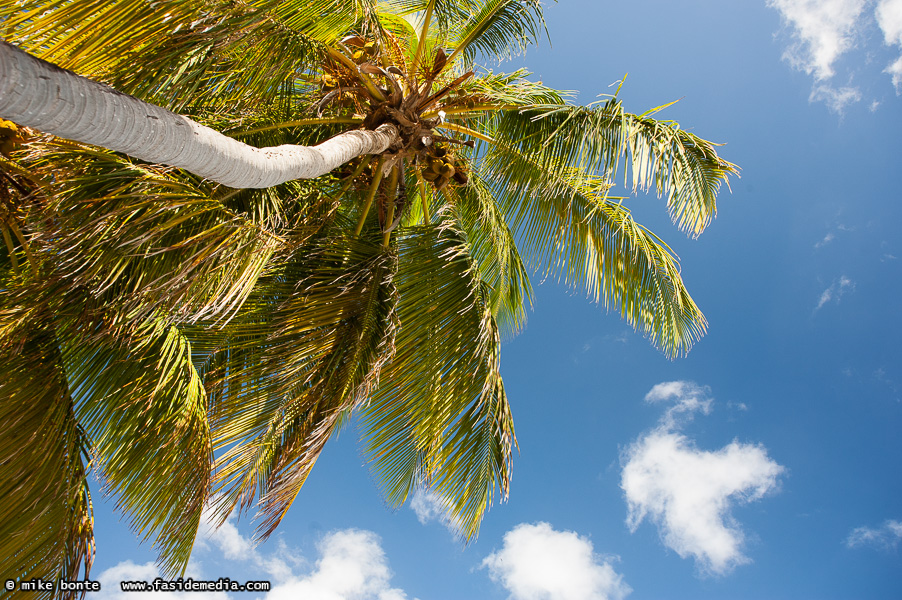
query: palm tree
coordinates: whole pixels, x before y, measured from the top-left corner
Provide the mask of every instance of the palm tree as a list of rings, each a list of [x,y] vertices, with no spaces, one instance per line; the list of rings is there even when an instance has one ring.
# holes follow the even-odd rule
[[[76,575],[89,569],[94,546],[87,472],[98,472],[141,537],[152,540],[168,573],[184,571],[204,509],[221,523],[229,514],[257,508],[262,538],[272,533],[295,498],[329,436],[356,414],[371,465],[391,505],[402,505],[416,488],[427,487],[440,497],[464,538],[472,538],[492,501],[507,496],[515,435],[499,367],[501,339],[521,329],[532,296],[527,267],[558,278],[617,311],[670,358],[685,353],[705,331],[706,321],[683,285],[676,256],[662,240],[633,220],[627,207],[609,192],[622,171],[627,187],[657,191],[679,228],[697,236],[713,219],[719,185],[738,169],[717,156],[714,146],[670,122],[625,112],[617,96],[583,107],[520,72],[498,73],[474,66],[478,56],[508,57],[536,41],[545,26],[536,0],[265,0],[253,3],[181,0],[44,0],[26,11],[9,3],[0,6],[4,36],[39,58],[98,80],[159,109],[155,139],[141,138],[128,119],[112,125],[92,97],[66,120],[0,97],[0,117],[76,139],[62,140],[34,132],[25,146],[1,159],[4,245],[0,250],[0,424],[0,505],[8,509],[0,527],[0,554],[18,578]],[[248,167],[242,176],[182,154],[153,154],[187,124],[210,146],[229,146],[222,160],[249,152],[231,139],[256,147],[313,146],[328,140],[366,140],[315,179],[268,183]],[[5,47],[0,49],[0,68],[46,76],[25,86],[62,78],[110,96],[101,88]],[[280,150],[274,170],[308,149]]]

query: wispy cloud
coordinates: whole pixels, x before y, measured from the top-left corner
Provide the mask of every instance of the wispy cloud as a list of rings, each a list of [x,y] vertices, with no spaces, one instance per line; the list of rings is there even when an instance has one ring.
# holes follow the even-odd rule
[[[610,564],[613,559],[596,555],[591,541],[571,531],[556,531],[547,523],[541,522],[534,524],[521,524],[505,534],[502,548],[484,559],[481,566],[488,569],[491,578],[509,591],[511,600],[615,600],[625,598],[632,590]]]
[[[433,521],[438,521],[448,529],[453,535],[458,536],[462,530],[461,523],[452,517],[446,500],[439,495],[427,489],[418,489],[411,500],[410,507],[415,513],[420,523],[424,525]]]
[[[835,234],[832,232],[828,232],[822,240],[816,243],[813,248],[818,249],[832,242],[835,238]]]
[[[266,554],[259,552],[253,541],[241,534],[235,524],[235,520],[232,516],[219,526],[215,525],[212,513],[206,511],[202,516],[194,551],[194,556],[210,556],[210,551],[214,549],[219,551],[214,558],[243,563],[276,580],[281,580],[291,576],[293,568],[304,563],[303,559],[284,545],[279,546],[276,553]]]
[[[831,230],[827,231],[823,238],[814,244],[814,249],[819,249],[837,240],[838,236],[842,236],[847,233],[854,231],[854,228],[842,223],[837,223]]]
[[[870,546],[886,550],[897,547],[902,539],[902,522],[894,520],[887,520],[878,528],[860,527],[853,530],[845,541],[848,548],[856,548],[866,546]]]
[[[673,401],[673,405],[666,410],[661,420],[662,426],[672,430],[676,426],[676,419],[681,415],[690,419],[693,413],[700,412],[706,415],[710,413],[714,398],[710,398],[710,388],[700,386],[690,381],[672,381],[656,384],[645,396],[645,402],[654,404]]]
[[[829,302],[834,301],[839,302],[843,295],[848,292],[853,291],[855,286],[854,282],[845,276],[842,276],[836,280],[826,289],[821,294],[814,310],[816,312]]]
[[[830,110],[841,115],[848,105],[860,101],[862,97],[860,90],[855,87],[841,87],[837,88],[827,84],[821,84],[813,88],[809,98],[809,102],[816,102],[821,101],[825,103]]]
[[[668,382],[655,386],[646,396],[646,401],[673,403],[652,431],[642,436],[624,452],[621,484],[628,507],[627,526],[634,532],[647,517],[657,525],[663,543],[683,558],[693,557],[701,572],[718,575],[726,574],[738,565],[750,562],[743,552],[744,532],[730,513],[733,504],[756,501],[777,488],[779,477],[785,469],[769,458],[763,446],[735,441],[715,452],[698,449],[695,442],[680,432],[675,414],[709,413],[713,401],[707,396],[708,390],[690,382]]]

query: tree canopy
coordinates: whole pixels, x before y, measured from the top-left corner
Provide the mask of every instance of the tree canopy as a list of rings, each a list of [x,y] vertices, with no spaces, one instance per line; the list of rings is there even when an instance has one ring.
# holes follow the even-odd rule
[[[476,64],[521,52],[545,33],[541,5],[535,0],[256,0],[252,2],[175,0],[42,0],[28,5],[0,4],[3,36],[24,51],[256,147],[317,144],[344,132],[396,128],[393,142],[379,155],[361,155],[323,177],[256,189],[230,188],[181,169],[145,163],[123,154],[7,124],[0,166],[0,362],[0,457],[0,502],[11,514],[0,527],[0,551],[20,579],[53,574],[70,578],[89,568],[94,547],[87,472],[96,471],[139,535],[153,542],[168,573],[183,572],[205,509],[220,523],[235,511],[257,510],[261,538],[273,532],[303,485],[328,438],[356,414],[366,455],[390,505],[401,505],[420,486],[437,493],[463,537],[472,538],[488,506],[508,494],[516,437],[499,369],[501,340],[523,328],[532,297],[530,272],[557,278],[618,313],[669,357],[681,356],[703,335],[707,322],[681,281],[678,259],[662,239],[634,221],[623,199],[610,193],[615,184],[658,192],[678,229],[698,236],[715,216],[717,193],[737,168],[717,155],[715,145],[654,114],[629,114],[615,95],[585,107],[520,71],[499,74]]]

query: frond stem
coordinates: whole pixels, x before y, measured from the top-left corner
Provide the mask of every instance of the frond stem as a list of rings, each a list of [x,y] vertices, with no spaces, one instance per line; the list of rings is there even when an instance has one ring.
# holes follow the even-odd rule
[[[359,236],[362,230],[382,178],[382,168],[384,161],[384,157],[380,157],[375,168],[373,180],[367,195],[363,209],[357,225],[354,232],[355,237]]]
[[[415,79],[415,74],[418,67],[425,43],[426,36],[429,28],[435,3],[435,0],[430,0],[427,5],[426,12],[421,32],[417,42],[417,46],[413,60],[411,64],[410,73],[411,77]]]
[[[14,221],[8,223],[9,228],[18,239],[24,250],[29,263],[31,265],[34,275],[37,276],[37,267],[34,256],[29,247],[29,245],[23,234]]]
[[[446,63],[450,65],[454,61],[458,54],[462,51],[476,38],[479,27],[477,27],[472,29],[470,34],[459,44],[448,58]],[[504,5],[503,3],[498,3],[495,8],[490,14],[485,16],[480,23],[484,23],[490,19],[502,9]]]
[[[447,115],[478,113],[490,111],[519,110],[523,110],[531,108],[529,105],[479,104],[470,107],[450,108],[452,107],[440,109]],[[438,115],[438,110],[423,111],[422,117],[431,118]]]
[[[351,71],[361,82],[373,98],[383,103],[386,99],[370,77],[365,73],[360,72],[357,64],[340,52],[326,46],[326,50],[330,57],[341,63]]]
[[[423,224],[427,225],[432,222],[429,209],[429,202],[426,195],[426,186],[419,169],[416,172],[423,213]]]
[[[342,185],[336,195],[339,199],[349,188],[352,184],[355,179],[361,174],[367,165],[370,161],[364,157],[351,175],[347,179]]]
[[[390,225],[393,224],[395,207],[395,196],[398,184],[400,167],[395,165],[392,169],[388,185],[387,200],[388,205],[385,216],[385,224],[386,230],[383,235],[383,248],[387,248],[389,244],[391,233]]]
[[[470,136],[481,140],[491,144],[497,144],[494,139],[479,132],[464,126],[446,122],[439,125],[438,128],[445,129]]]
[[[8,250],[9,255],[14,272],[17,277],[21,276],[21,274],[18,266],[18,262],[15,256],[15,252],[12,240],[9,234],[9,229],[4,224],[0,226],[0,231],[1,231]]]

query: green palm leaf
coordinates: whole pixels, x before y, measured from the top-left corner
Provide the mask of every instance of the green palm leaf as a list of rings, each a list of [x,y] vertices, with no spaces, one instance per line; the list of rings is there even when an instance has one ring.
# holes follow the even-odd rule
[[[667,206],[673,220],[682,230],[699,235],[716,215],[716,197],[721,185],[738,172],[737,166],[718,157],[713,144],[681,129],[673,122],[659,121],[648,116],[637,116],[624,111],[619,100],[613,98],[603,104],[593,107],[559,106],[550,105],[503,111],[489,134],[503,146],[515,148],[555,176],[566,178],[571,169],[576,168],[587,173],[598,173],[611,181],[622,170],[625,184],[634,189],[653,190],[666,197]]]
[[[92,507],[86,476],[90,454],[88,439],[78,423],[52,332],[36,328],[27,342],[17,349],[3,347],[0,353],[4,371],[0,384],[0,425],[0,482],[0,501],[6,516],[0,524],[0,555],[4,557],[5,576],[22,582],[41,577],[46,581],[59,579],[74,580],[88,576],[94,556]],[[53,593],[39,592],[34,597],[51,598]]]
[[[391,505],[401,505],[418,486],[428,485],[442,498],[461,534],[469,539],[476,535],[482,517],[497,495],[506,498],[510,478],[511,452],[515,441],[510,411],[499,373],[500,336],[487,302],[488,291],[479,278],[479,268],[469,254],[462,233],[454,228],[453,222],[444,217],[442,224],[415,228],[399,240],[401,267],[397,277],[400,300],[398,311],[400,323],[394,358],[384,367],[379,388],[362,410],[363,438],[375,472]]]
[[[578,170],[546,169],[516,151],[497,148],[485,163],[485,178],[493,182],[493,190],[522,244],[523,252],[534,265],[549,275],[562,278],[569,285],[586,289],[592,298],[618,310],[627,321],[671,357],[685,353],[705,332],[706,320],[688,293],[682,281],[676,257],[664,242],[632,219],[628,209],[608,197],[609,183],[601,177],[591,177]]]
[[[489,0],[478,7],[461,26],[456,40],[450,42],[454,50],[449,60],[460,55],[468,65],[479,55],[504,59],[523,52],[527,45],[538,42],[538,38],[545,26],[542,7],[538,0]]]
[[[206,411],[206,396],[200,377],[192,365],[190,342],[174,327],[159,323],[148,323],[126,343],[102,338],[86,338],[73,327],[59,330],[67,382],[76,400],[75,414],[96,447],[97,466],[103,473],[108,491],[118,494],[118,507],[131,515],[132,526],[144,539],[153,538],[165,572],[180,575],[186,567],[209,491],[212,462],[212,446]]]
[[[47,153],[35,164],[37,171],[57,174],[57,192],[48,208],[60,216],[35,242],[56,257],[56,272],[72,289],[86,289],[107,314],[116,311],[139,320],[162,311],[181,321],[226,319],[240,307],[271,260],[288,242],[276,233],[286,218],[269,192],[253,194],[259,200],[248,205],[245,196],[241,212],[212,199],[209,185],[197,185],[191,179],[137,165],[107,152],[94,153],[92,162],[84,163],[84,153],[69,151]],[[256,218],[248,218],[247,211],[257,211]]]
[[[295,283],[274,282],[256,306],[266,312],[250,312],[239,316],[227,352],[236,354],[208,377],[208,386],[219,399],[222,418],[214,424],[217,447],[228,448],[217,460],[217,490],[221,519],[237,506],[248,507],[257,494],[262,517],[261,536],[266,537],[272,532],[302,486],[329,436],[346,420],[353,408],[369,395],[379,375],[380,368],[393,349],[395,293],[392,282],[395,260],[382,246],[361,239],[327,238],[303,250],[303,259],[277,278]]]
[[[479,271],[479,279],[489,291],[486,300],[493,316],[499,327],[511,337],[518,333],[526,321],[526,309],[532,305],[532,290],[527,271],[519,252],[514,234],[510,229],[504,213],[492,194],[491,185],[476,173],[471,176],[469,185],[459,189],[449,189],[446,193],[450,201],[449,217],[454,219],[464,234],[467,241],[467,249]]]

